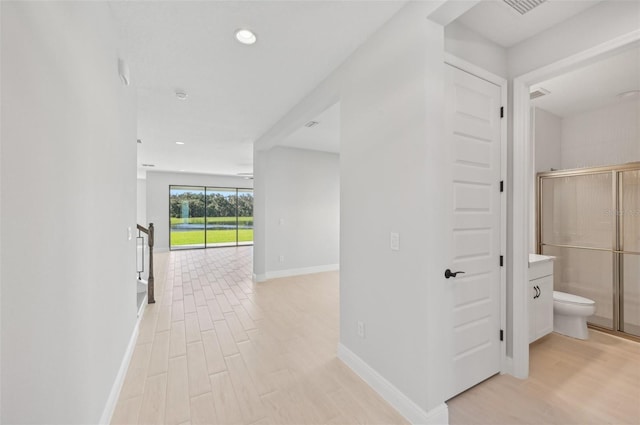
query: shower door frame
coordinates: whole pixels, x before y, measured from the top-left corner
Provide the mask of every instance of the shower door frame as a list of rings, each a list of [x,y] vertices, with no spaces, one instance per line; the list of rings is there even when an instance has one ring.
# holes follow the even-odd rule
[[[588,323],[588,327],[607,333],[640,342],[640,337],[621,331],[621,321],[623,313],[623,295],[624,284],[621,271],[623,255],[640,255],[638,252],[626,251],[621,246],[621,240],[620,236],[623,231],[621,218],[619,213],[622,209],[622,200],[620,194],[622,187],[622,173],[628,171],[640,171],[640,162],[633,162],[625,164],[551,171],[537,173],[536,182],[536,252],[542,255],[542,246],[550,246],[560,248],[570,248],[612,252],[613,312],[613,324],[612,329]],[[586,175],[603,174],[612,174],[612,189],[611,210],[614,214],[614,219],[612,225],[612,249],[595,248],[589,247],[542,243],[542,183],[544,179]]]

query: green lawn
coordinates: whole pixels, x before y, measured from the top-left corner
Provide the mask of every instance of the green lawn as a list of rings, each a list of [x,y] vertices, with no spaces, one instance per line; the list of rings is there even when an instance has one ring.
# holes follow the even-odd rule
[[[198,231],[175,231],[171,232],[171,246],[193,245],[202,244],[204,243],[204,230]],[[207,230],[207,244],[228,243],[235,244],[236,230]],[[249,242],[253,241],[253,229],[238,229],[238,238],[239,242]]]
[[[207,217],[207,223],[221,223],[219,224],[228,223],[236,223],[236,217]],[[187,219],[187,224],[204,224],[204,217],[191,217]],[[184,219],[176,217],[171,217],[170,220],[171,225],[184,223]],[[253,217],[238,217],[238,220],[240,223],[247,222],[253,223]]]

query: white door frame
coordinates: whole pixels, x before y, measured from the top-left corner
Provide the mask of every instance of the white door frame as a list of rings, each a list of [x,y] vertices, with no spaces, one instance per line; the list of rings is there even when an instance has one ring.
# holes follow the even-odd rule
[[[640,30],[636,30],[625,35],[611,40],[517,77],[513,81],[513,183],[513,253],[512,284],[513,332],[513,375],[519,378],[527,378],[529,370],[528,313],[528,258],[530,246],[529,234],[531,203],[531,193],[534,189],[533,185],[534,177],[531,134],[529,90],[530,86],[555,76],[565,73],[618,48],[640,40]]]
[[[507,239],[507,163],[507,132],[508,126],[507,109],[508,89],[507,80],[453,55],[445,52],[445,63],[475,76],[498,86],[501,88],[501,104],[504,108],[504,116],[501,122],[501,133],[500,140],[501,158],[500,171],[501,179],[504,183],[504,192],[501,198],[501,203],[500,212],[501,216],[500,235],[500,248],[502,256],[506,253]],[[510,371],[510,367],[507,365],[506,348],[506,309],[507,305],[506,294],[506,265],[500,269],[500,327],[504,331],[505,339],[501,341],[500,356],[501,373],[506,373]]]

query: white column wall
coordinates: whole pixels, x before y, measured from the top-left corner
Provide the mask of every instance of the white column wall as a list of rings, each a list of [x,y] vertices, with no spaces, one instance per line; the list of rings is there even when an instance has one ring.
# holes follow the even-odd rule
[[[2,389],[1,422],[8,424],[30,423],[77,424],[98,423],[108,410],[108,401],[136,323],[135,240],[128,240],[128,229],[136,226],[136,123],[133,86],[124,87],[118,75],[117,33],[107,3],[63,2],[2,2],[2,85],[1,226],[3,251],[1,260],[2,288]]]

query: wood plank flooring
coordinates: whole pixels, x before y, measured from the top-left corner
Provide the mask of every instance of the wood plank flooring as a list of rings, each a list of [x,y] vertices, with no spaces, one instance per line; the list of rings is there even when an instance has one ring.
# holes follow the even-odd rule
[[[327,273],[280,279],[254,285],[251,279],[252,247],[242,247],[170,252],[156,255],[156,304],[148,306],[142,321],[138,341],[113,418],[112,424],[384,424],[405,424],[405,420],[361,380],[336,358],[339,324],[338,273]],[[580,341],[552,333],[531,345],[531,372],[529,380],[520,380],[508,375],[495,376],[447,402],[451,424],[640,424],[640,344],[590,330],[591,340]]]
[[[530,377],[526,380],[520,380],[508,375],[495,376],[448,401],[450,424],[636,424],[640,424],[640,344],[590,329],[590,339],[586,341],[578,340],[553,333],[533,343],[530,348]]]
[[[279,279],[259,284],[252,283],[252,247],[184,251],[156,254],[156,304],[147,306],[140,327],[140,334],[113,418],[112,424],[317,424],[324,423],[347,424],[355,423],[406,424],[405,420],[350,370],[336,358],[339,324],[338,273],[328,273]]]

